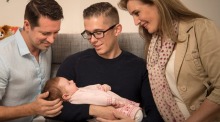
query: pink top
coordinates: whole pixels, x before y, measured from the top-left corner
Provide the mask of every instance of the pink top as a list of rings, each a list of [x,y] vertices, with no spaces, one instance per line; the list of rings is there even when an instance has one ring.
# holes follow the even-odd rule
[[[71,97],[69,101],[70,103],[75,104],[86,104],[101,105],[106,106],[110,105],[114,105],[117,103],[115,102],[124,104],[124,106],[119,108],[117,108],[117,110],[134,119],[134,117],[137,111],[141,109],[139,106],[139,103],[137,103],[133,101],[131,101],[125,98],[123,98],[111,91],[110,90],[105,92],[106,91],[103,91],[100,84],[95,84],[97,85],[91,85],[84,87],[79,88]]]

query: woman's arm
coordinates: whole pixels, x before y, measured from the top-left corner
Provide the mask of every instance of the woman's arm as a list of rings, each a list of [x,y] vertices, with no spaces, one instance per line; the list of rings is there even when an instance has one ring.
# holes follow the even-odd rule
[[[207,99],[201,104],[201,105],[199,109],[192,114],[186,121],[187,122],[211,122],[216,118],[220,111],[220,105],[217,104]]]
[[[204,68],[209,78],[209,83],[208,83],[213,89],[201,105],[198,110],[195,111],[187,120],[187,122],[198,122],[200,121],[205,122],[209,122],[214,119],[215,119],[216,114],[214,113],[218,112],[219,115],[220,107],[219,103],[220,99],[219,97],[220,95],[220,74],[219,70],[220,66],[219,62],[220,52],[220,42],[219,44],[220,38],[220,32],[216,25],[210,20],[206,19],[202,19],[195,22],[195,30],[196,40],[198,44],[200,58],[201,58],[202,65]],[[205,91],[200,91],[203,92]]]

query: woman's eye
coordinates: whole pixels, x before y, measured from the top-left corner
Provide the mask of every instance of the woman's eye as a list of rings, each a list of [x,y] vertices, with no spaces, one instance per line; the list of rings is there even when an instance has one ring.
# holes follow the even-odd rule
[[[139,16],[139,12],[137,11],[135,11],[134,14],[135,16]]]

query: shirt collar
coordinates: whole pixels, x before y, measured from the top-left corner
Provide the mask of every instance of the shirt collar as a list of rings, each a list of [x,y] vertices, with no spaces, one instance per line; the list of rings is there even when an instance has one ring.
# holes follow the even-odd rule
[[[16,31],[15,36],[15,38],[17,42],[18,48],[20,55],[25,56],[23,55],[30,54],[30,52],[27,46],[27,45],[24,40],[21,34],[22,28],[20,28]]]

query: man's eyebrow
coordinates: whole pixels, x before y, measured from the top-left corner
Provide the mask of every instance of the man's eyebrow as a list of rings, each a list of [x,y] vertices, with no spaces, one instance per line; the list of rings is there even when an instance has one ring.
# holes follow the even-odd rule
[[[60,29],[54,32],[46,31],[38,31],[41,33],[56,33],[60,31]]]

